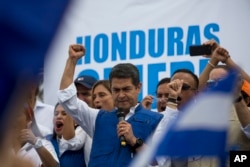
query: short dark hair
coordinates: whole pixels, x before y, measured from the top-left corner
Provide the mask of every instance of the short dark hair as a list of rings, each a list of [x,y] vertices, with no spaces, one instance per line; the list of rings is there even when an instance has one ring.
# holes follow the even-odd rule
[[[181,73],[179,72],[190,74],[194,80],[195,82],[195,88],[198,89],[199,84],[199,80],[196,74],[194,74],[191,70],[187,69],[180,69],[176,70],[172,75],[171,78],[177,73]]]
[[[171,78],[167,77],[162,79],[158,82],[156,89],[156,94],[157,92],[157,90],[159,86],[166,83],[170,83],[171,82]]]
[[[112,80],[114,78],[131,78],[132,80],[132,84],[136,86],[138,86],[138,85],[140,82],[139,72],[136,66],[130,63],[121,63],[116,65],[112,68],[112,69],[109,75],[109,76],[110,85]]]

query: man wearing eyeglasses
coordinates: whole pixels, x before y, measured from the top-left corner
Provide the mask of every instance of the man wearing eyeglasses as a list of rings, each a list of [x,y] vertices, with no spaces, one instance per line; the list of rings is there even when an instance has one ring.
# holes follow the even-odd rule
[[[171,122],[175,120],[178,114],[187,103],[188,102],[195,102],[195,95],[197,94],[198,90],[199,80],[197,76],[191,71],[187,69],[177,69],[173,74],[170,82],[168,85],[168,94],[169,92],[166,110],[162,113],[164,116],[157,128],[155,132],[153,137],[153,141],[157,140],[161,134]],[[156,162],[152,163],[153,165],[157,164],[160,167],[166,166],[185,167],[188,165],[188,159],[171,158],[171,159],[167,157],[161,158],[157,157],[159,158],[156,158]]]

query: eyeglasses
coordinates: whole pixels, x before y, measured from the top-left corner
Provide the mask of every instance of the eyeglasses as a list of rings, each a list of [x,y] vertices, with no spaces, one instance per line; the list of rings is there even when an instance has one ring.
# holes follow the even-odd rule
[[[215,80],[208,80],[207,83],[207,87],[211,88],[217,86],[218,85],[218,81],[219,82],[223,79],[219,79]]]
[[[197,90],[195,88],[191,88],[191,86],[185,83],[184,82],[181,89],[182,91],[193,90]]]

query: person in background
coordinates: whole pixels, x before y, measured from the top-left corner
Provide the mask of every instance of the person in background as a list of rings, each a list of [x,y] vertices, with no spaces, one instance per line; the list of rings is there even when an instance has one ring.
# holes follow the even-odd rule
[[[92,99],[92,88],[94,84],[95,84],[97,80],[93,77],[88,75],[84,75],[77,77],[74,82],[77,90],[77,97],[83,101],[85,101],[90,107],[94,107],[91,105],[93,104]]]
[[[241,89],[241,91],[237,97],[243,97],[237,100],[239,101],[235,103],[235,108],[237,112],[239,120],[241,124],[241,130],[244,132],[248,139],[250,139],[250,111],[248,107],[249,106],[250,90],[250,84],[246,81],[244,79]]]
[[[164,116],[160,123],[159,124],[153,136],[153,142],[157,141],[161,135],[161,133],[165,132],[169,125],[174,121],[175,121],[180,112],[182,112],[183,107],[189,102],[193,105],[195,105],[195,96],[197,95],[199,82],[197,75],[196,75],[191,71],[187,69],[177,69],[173,74],[170,81],[167,85],[168,95],[168,100],[166,104],[167,104],[165,111],[161,112]],[[188,159],[173,158],[167,157],[157,157],[155,161],[150,164],[154,166],[157,165],[160,167],[170,166],[181,167],[187,167],[188,163],[189,163]],[[197,159],[196,157],[193,159]]]
[[[60,103],[65,109],[93,139],[92,147],[89,165],[90,167],[97,166],[115,166],[123,167],[128,166],[132,159],[144,144],[144,142],[154,131],[163,116],[158,113],[146,110],[138,103],[138,96],[141,90],[141,84],[139,80],[139,72],[135,65],[129,63],[119,64],[113,67],[110,73],[109,78],[113,98],[116,109],[110,112],[102,110],[90,108],[87,104],[76,97],[76,91],[74,85],[72,84],[76,63],[85,53],[85,48],[81,45],[75,44],[69,46],[69,54],[61,81],[60,88],[58,92],[58,98]],[[123,117],[121,113],[124,113],[124,120],[118,120],[118,116]],[[119,138],[123,138],[122,142]]]
[[[22,158],[28,160],[32,163],[34,167],[57,167],[59,166],[59,162],[55,151],[53,146],[51,142],[45,139],[40,138],[35,136],[30,127],[34,117],[34,113],[29,105],[29,103],[25,103],[22,110],[14,115],[16,117],[16,121],[13,123],[12,127],[15,132],[14,135],[12,132],[12,146],[9,148],[12,148],[13,152],[20,158]]]
[[[36,78],[35,76],[29,88],[28,102],[31,108],[33,109],[34,113],[34,118],[31,125],[31,128],[33,132],[36,136],[42,137],[46,137],[47,135],[51,135],[53,132],[53,113],[54,107],[51,105],[41,102],[37,97],[37,96],[39,93],[39,83],[41,79],[40,76],[37,76]]]
[[[157,110],[158,112],[162,112],[165,111],[167,104],[167,99],[169,94],[168,91],[168,83],[170,83],[171,78],[165,78],[161,79],[157,85],[156,95],[157,99]]]
[[[76,93],[77,97],[81,100],[87,103],[88,106],[93,108],[93,98],[92,93],[93,93],[92,89],[94,85],[97,81],[95,78],[89,75],[80,75],[82,76],[78,76],[74,81],[74,83],[76,87],[77,92]],[[83,148],[84,155],[85,157],[86,164],[87,166],[90,158],[90,155],[92,143],[92,139],[87,133],[86,135],[85,141],[85,145]]]
[[[202,73],[199,78],[200,82],[201,83],[199,89],[203,89],[212,84],[216,84],[219,80],[224,78],[230,71],[230,69],[235,69],[239,71],[240,76],[240,80],[250,81],[250,76],[240,67],[234,62],[228,51],[224,48],[218,45],[215,41],[211,40],[206,42],[205,41],[204,45],[210,45],[212,48],[212,54],[210,55],[203,55],[206,57],[210,57],[210,59],[207,65]],[[250,145],[248,145],[249,141],[246,138],[247,134],[249,134],[250,130],[248,130],[250,126],[250,124],[248,127],[246,123],[249,117],[250,120],[249,110],[246,108],[247,104],[243,104],[241,107],[239,104],[242,104],[241,99],[238,98],[235,101],[234,106],[231,112],[230,117],[230,134],[231,132],[230,139],[229,139],[232,147],[234,147],[230,149],[239,149],[241,150],[250,149]],[[241,133],[241,128],[245,134]],[[238,96],[242,98],[242,95]],[[241,89],[241,85],[240,85],[240,91]],[[221,64],[218,63],[223,63]],[[208,83],[206,84],[203,83]]]
[[[217,66],[220,63],[227,65],[227,67],[233,69],[237,69],[239,72],[242,78],[243,79],[250,83],[250,76],[238,65],[234,62],[228,51],[213,40],[210,40],[206,42],[202,45],[210,45],[212,49],[211,54],[212,55],[203,55],[204,57],[209,58],[208,64],[206,65],[199,78],[199,90],[206,88],[207,84],[207,82],[209,79],[209,74],[213,68]]]
[[[247,106],[250,107],[250,83],[245,80],[244,80],[242,85],[241,92],[243,98]]]
[[[79,167],[85,167],[88,162],[89,158],[88,151],[86,154],[82,151],[86,144],[86,138],[87,134],[83,131],[81,127],[78,126],[72,118],[72,117],[67,114],[62,106],[58,103],[55,106],[53,122],[54,124],[54,133],[52,137],[50,137],[50,141],[51,141],[56,151],[60,163],[60,167],[66,167],[70,166]]]
[[[92,97],[93,107],[98,109],[102,109],[108,111],[112,111],[114,108],[114,100],[113,102],[110,86],[110,84],[108,80],[98,80],[94,85],[92,89]]]
[[[212,55],[203,55],[210,58],[207,65],[203,71],[199,78],[200,83],[199,88],[201,90],[215,85],[233,70],[237,70],[239,73],[239,82],[234,86],[238,90],[235,94],[235,100],[232,104],[232,109],[230,112],[229,123],[228,140],[227,151],[232,150],[250,150],[250,144],[249,139],[247,139],[248,128],[246,127],[248,119],[250,122],[250,117],[249,110],[242,97],[241,92],[242,83],[242,79],[249,80],[250,78],[248,74],[234,62],[226,49],[220,46],[219,46],[215,41],[211,40],[203,44],[212,46]],[[201,162],[196,162],[194,163],[198,164]]]
[[[157,108],[157,112],[161,112],[165,111],[167,103],[168,92],[168,88],[167,84],[170,82],[170,78],[162,78],[158,83],[156,89],[156,97],[152,96],[153,95],[148,95],[143,98],[142,102],[142,106],[147,109],[151,110],[151,106],[154,101],[156,101]]]

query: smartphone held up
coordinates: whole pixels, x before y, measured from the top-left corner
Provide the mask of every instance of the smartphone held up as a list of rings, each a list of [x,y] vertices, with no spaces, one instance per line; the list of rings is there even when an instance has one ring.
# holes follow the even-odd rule
[[[190,55],[191,56],[198,56],[207,55],[211,55],[212,51],[212,47],[209,45],[192,45],[189,47]]]

